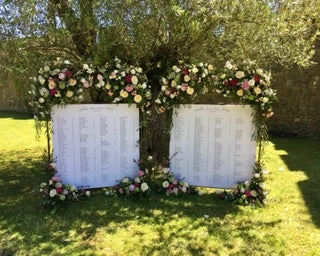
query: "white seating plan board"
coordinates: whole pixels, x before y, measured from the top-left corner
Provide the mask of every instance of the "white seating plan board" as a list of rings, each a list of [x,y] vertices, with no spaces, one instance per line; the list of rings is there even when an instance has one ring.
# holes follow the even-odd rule
[[[64,182],[78,187],[89,188],[95,188],[112,186],[116,184],[125,176],[133,177],[138,168],[137,164],[132,159],[139,160],[139,149],[138,145],[139,135],[139,110],[133,106],[130,107],[126,104],[94,104],[72,105],[74,104],[61,107],[54,106],[51,113],[52,117],[53,143],[53,156],[57,166],[58,174]]]
[[[173,115],[173,125],[170,142],[171,170],[192,185],[199,186],[222,188],[230,188],[239,182],[252,178],[252,172],[256,157],[256,143],[253,139],[254,127],[252,119],[253,109],[247,105],[190,105],[186,106],[181,106],[177,110],[177,115]]]

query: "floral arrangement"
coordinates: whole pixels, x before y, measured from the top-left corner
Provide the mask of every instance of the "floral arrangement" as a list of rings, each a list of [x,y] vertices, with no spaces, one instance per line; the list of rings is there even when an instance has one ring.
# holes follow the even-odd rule
[[[273,102],[277,101],[276,91],[272,89],[270,85],[271,74],[268,72],[256,67],[256,65],[252,62],[248,62],[243,65],[239,67],[232,62],[228,61],[225,65],[220,71],[216,77],[215,84],[216,92],[226,97],[230,96],[235,95],[243,102],[249,104],[257,106],[257,110],[261,112],[263,116],[267,117],[271,117],[273,115],[272,106]]]
[[[121,180],[118,184],[111,188],[106,191],[106,195],[132,196],[133,195],[148,195],[158,193],[163,193],[167,195],[171,195],[192,194],[193,189],[188,183],[178,178],[171,172],[170,168],[155,164],[156,165],[152,165],[154,162],[152,157],[148,156],[147,158],[142,158],[139,162],[141,170],[137,170],[137,176],[134,178],[126,177]]]
[[[82,197],[89,197],[90,195],[90,191],[87,191],[83,189],[78,189],[74,186],[68,185],[70,184],[65,184],[61,181],[60,177],[53,175],[49,180],[48,182],[42,182],[40,185],[40,192],[42,195],[43,205],[48,206],[55,206],[63,202],[73,200],[78,200]],[[55,173],[55,164],[50,164],[49,166],[49,170],[54,170]]]
[[[124,177],[118,184],[114,186],[110,189],[106,191],[106,195],[113,195],[115,194],[121,196],[129,196],[136,195],[134,196],[142,195],[146,195],[150,194],[151,190],[147,181],[146,180],[146,176],[144,172],[140,170],[139,169],[137,176],[133,179],[129,177]]]
[[[267,200],[268,192],[265,185],[263,176],[261,171],[256,168],[256,172],[253,174],[253,178],[237,184],[229,191],[224,190],[224,191],[218,195],[221,199],[234,201],[233,203],[241,205],[249,205],[262,206],[266,204]]]
[[[30,104],[34,109],[36,117],[41,120],[43,119],[48,120],[50,117],[50,112],[53,105],[58,104],[60,105],[70,103],[77,103],[83,101],[83,90],[89,82],[83,77],[83,72],[75,67],[70,61],[58,58],[52,63],[48,64],[39,70],[37,77],[33,77],[33,84],[32,82],[30,93],[32,97]]]
[[[161,187],[158,191],[163,192],[167,195],[173,195],[188,194],[192,193],[192,189],[189,185],[188,183],[181,179],[177,178],[169,168],[163,168],[161,171],[160,175],[160,179]]]
[[[151,105],[151,88],[148,84],[147,78],[143,71],[141,67],[137,67],[123,63],[122,63],[120,59],[116,58],[114,60],[114,65],[107,64],[102,68],[97,68],[93,73],[91,68],[87,64],[84,69],[90,74],[91,78],[91,83],[94,91],[103,92],[105,93],[106,101],[116,103],[128,103],[130,104],[135,103],[140,109],[145,110]]]
[[[161,113],[168,109],[172,108],[174,105],[181,104],[192,103],[196,99],[198,95],[204,94],[208,92],[213,76],[214,67],[210,64],[199,63],[198,65],[192,64],[186,64],[174,65],[169,73],[167,77],[162,77],[161,82],[161,91],[157,98],[155,102],[158,106],[158,111]]]

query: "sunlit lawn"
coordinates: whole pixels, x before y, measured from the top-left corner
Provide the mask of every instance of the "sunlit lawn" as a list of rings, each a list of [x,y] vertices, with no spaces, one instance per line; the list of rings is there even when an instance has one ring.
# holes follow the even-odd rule
[[[25,115],[0,112],[0,255],[320,255],[320,140],[273,138],[266,148],[265,161],[268,170],[267,183],[270,190],[269,203],[265,208],[255,208],[235,206],[228,202],[219,200],[215,195],[213,189],[204,189],[204,196],[166,197],[154,197],[145,200],[141,200],[106,197],[102,191],[93,191],[91,199],[73,203],[53,214],[41,206],[40,201],[39,184],[48,178],[42,159],[46,140],[35,141],[34,121]]]

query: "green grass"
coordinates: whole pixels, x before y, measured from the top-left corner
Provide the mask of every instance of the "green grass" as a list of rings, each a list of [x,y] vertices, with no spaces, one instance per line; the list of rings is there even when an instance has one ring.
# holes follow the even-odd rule
[[[272,138],[265,150],[265,160],[268,172],[267,183],[270,190],[269,203],[265,208],[254,209],[249,207],[235,206],[228,202],[218,200],[213,189],[204,189],[204,196],[191,195],[179,198],[158,196],[150,199],[141,200],[106,197],[102,191],[93,191],[91,199],[70,204],[53,214],[41,206],[40,201],[39,184],[48,178],[43,162],[43,151],[45,147],[45,140],[35,141],[34,121],[22,114],[0,112],[0,255],[320,255],[320,140]]]

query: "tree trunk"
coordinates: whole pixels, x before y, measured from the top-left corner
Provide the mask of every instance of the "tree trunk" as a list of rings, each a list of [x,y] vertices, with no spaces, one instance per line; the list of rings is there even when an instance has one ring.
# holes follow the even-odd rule
[[[169,155],[170,132],[172,125],[172,110],[167,110],[166,112],[159,114],[157,111],[155,106],[152,106],[151,113],[150,117],[145,115],[147,114],[142,114],[141,126],[140,133],[140,152],[141,156],[152,156],[155,161],[159,164],[166,166],[168,165],[170,156]]]

